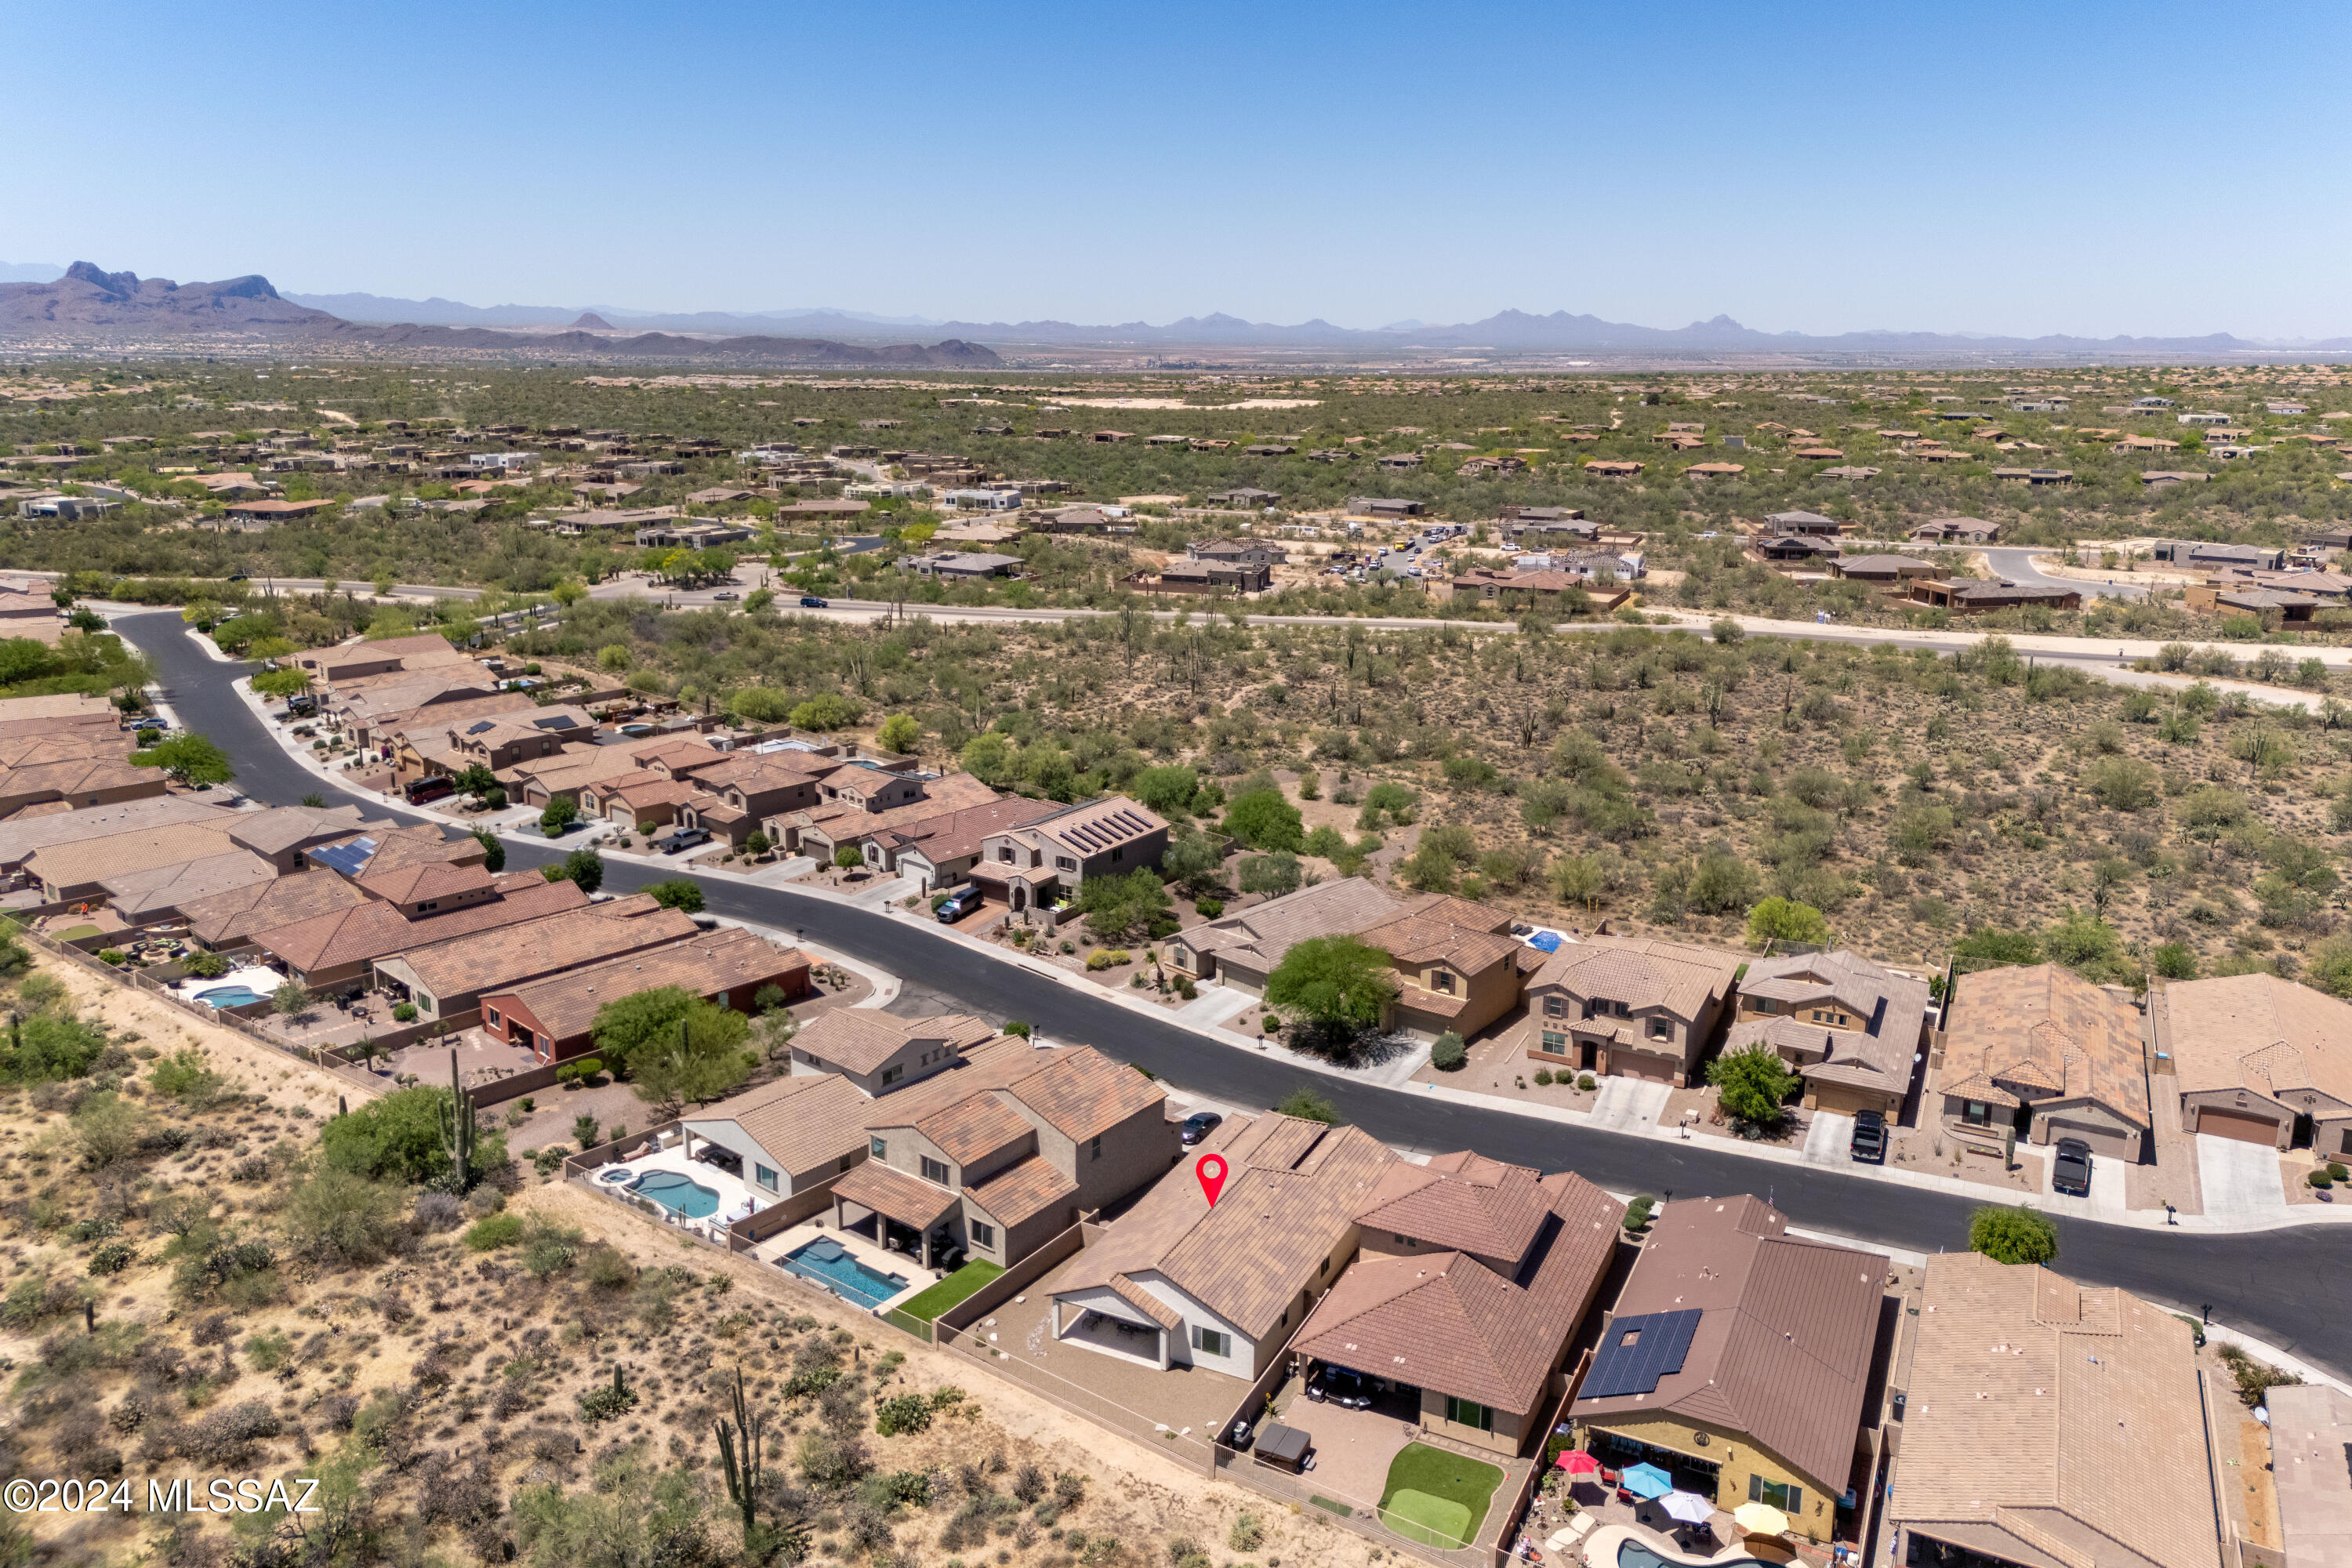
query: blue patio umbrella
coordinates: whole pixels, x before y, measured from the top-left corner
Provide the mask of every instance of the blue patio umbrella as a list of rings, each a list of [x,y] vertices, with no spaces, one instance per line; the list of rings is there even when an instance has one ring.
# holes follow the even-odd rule
[[[1657,1467],[1645,1462],[1628,1468],[1622,1473],[1621,1486],[1645,1500],[1657,1498],[1675,1489],[1671,1475]]]

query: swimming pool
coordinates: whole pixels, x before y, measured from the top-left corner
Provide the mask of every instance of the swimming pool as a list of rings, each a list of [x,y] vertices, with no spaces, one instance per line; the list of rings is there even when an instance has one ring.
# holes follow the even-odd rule
[[[1617,1568],[1685,1568],[1686,1564],[1706,1560],[1706,1568],[1772,1568],[1766,1560],[1751,1557],[1725,1561],[1664,1557],[1638,1542],[1629,1539],[1622,1543],[1616,1555]]]
[[[259,1002],[264,999],[247,985],[234,984],[213,988],[198,993],[194,1000],[220,1008],[230,1008]]]
[[[718,1193],[681,1173],[659,1170],[648,1172],[627,1189],[635,1194],[650,1199],[683,1217],[704,1218],[716,1214],[719,1201]]]
[[[852,1301],[871,1309],[902,1292],[909,1282],[904,1276],[882,1273],[863,1263],[838,1242],[818,1237],[778,1260],[789,1271],[816,1283]]]

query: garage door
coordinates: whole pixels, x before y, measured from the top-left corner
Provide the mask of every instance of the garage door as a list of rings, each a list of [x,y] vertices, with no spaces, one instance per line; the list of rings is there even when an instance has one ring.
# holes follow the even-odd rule
[[[2037,1141],[2053,1144],[2063,1138],[2080,1139],[2097,1155],[2135,1163],[2138,1159],[2140,1140],[2135,1135],[2121,1133],[2112,1129],[2073,1121],[2061,1118],[2053,1118],[2042,1123],[2042,1136]]]
[[[2200,1107],[2194,1131],[2247,1142],[2273,1146],[2278,1143],[2278,1121],[2273,1118],[2210,1107]]]
[[[1631,1049],[1612,1049],[1609,1055],[1609,1071],[1618,1076],[1670,1083],[1680,1064],[1677,1059]]]
[[[1846,1086],[1823,1085],[1817,1091],[1815,1108],[1820,1111],[1850,1115],[1865,1109],[1891,1112],[1885,1096],[1870,1090]]]

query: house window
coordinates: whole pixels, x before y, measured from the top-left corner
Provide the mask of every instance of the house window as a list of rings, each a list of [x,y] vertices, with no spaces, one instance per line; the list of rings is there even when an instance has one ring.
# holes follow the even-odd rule
[[[1630,1008],[1624,1001],[1612,1001],[1606,1005],[1612,1016],[1618,1018],[1624,1018],[1630,1016]]]
[[[1055,865],[1058,869],[1065,871],[1076,871],[1078,868],[1075,858],[1065,856],[1056,856],[1055,860]]]
[[[1792,1517],[1801,1512],[1802,1489],[1795,1484],[1769,1481],[1761,1476],[1750,1473],[1749,1500],[1765,1503]]]
[[[1196,1351],[1222,1357],[1232,1355],[1232,1339],[1230,1333],[1196,1326],[1192,1328],[1192,1346]]]
[[[1648,1037],[1654,1041],[1672,1041],[1674,1031],[1671,1018],[1664,1016],[1654,1016],[1648,1020],[1647,1028]]]
[[[1568,1049],[1568,1043],[1566,1035],[1558,1031],[1546,1030],[1541,1033],[1541,1049],[1544,1054],[1560,1056],[1566,1056]]]
[[[755,1178],[759,1185],[772,1192],[780,1190],[779,1173],[755,1162],[754,1165]]]
[[[1548,1017],[1562,1017],[1566,1016],[1566,1002],[1563,996],[1554,994],[1546,995],[1543,1000],[1543,1015]]]
[[[887,1141],[879,1136],[875,1136],[870,1139],[869,1151],[872,1157],[877,1159],[887,1158]]]
[[[1964,1103],[1963,1121],[1966,1125],[1979,1127],[1990,1126],[1991,1107],[1986,1102],[1970,1100]]]
[[[1774,1014],[1777,1010],[1777,1002],[1771,998],[1751,998],[1751,1007],[1754,1012],[1766,1015]]]
[[[950,1185],[950,1167],[944,1163],[925,1155],[919,1157],[920,1172],[924,1178],[941,1185]]]
[[[498,1010],[494,1008],[485,1008],[486,1019],[488,1025],[494,1028],[498,1027],[501,1022]]]
[[[1111,852],[1111,861],[1116,862],[1123,860],[1123,847],[1114,847]]]
[[[1003,846],[999,847],[998,858],[1003,863],[1011,864],[1014,862],[1014,851],[1010,846]]]
[[[854,1162],[854,1154],[845,1154],[839,1158],[838,1172],[845,1173],[851,1169]]]
[[[996,1244],[996,1235],[993,1226],[977,1221],[970,1221],[967,1227],[971,1241],[975,1246],[992,1249]]]
[[[905,1067],[901,1064],[886,1068],[881,1074],[880,1082],[886,1087],[898,1081],[904,1077]]]
[[[1440,968],[1432,972],[1431,976],[1433,990],[1442,994],[1450,994],[1454,993],[1455,978],[1451,971]]]
[[[1089,1145],[1089,1158],[1097,1160],[1101,1157],[1102,1150],[1102,1136],[1098,1134],[1091,1139]]]
[[[1478,1430],[1490,1432],[1493,1427],[1493,1413],[1490,1407],[1450,1395],[1446,1399],[1446,1417],[1449,1422],[1472,1427]]]
[[[1606,1004],[1596,998],[1588,998],[1584,1001],[1581,1016],[1588,1019],[1606,1012]]]

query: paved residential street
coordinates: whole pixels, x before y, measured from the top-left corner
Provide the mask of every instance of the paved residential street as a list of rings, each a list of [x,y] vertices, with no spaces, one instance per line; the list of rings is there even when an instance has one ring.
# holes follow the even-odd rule
[[[1834,1163],[1770,1164],[1708,1146],[1717,1140],[1660,1141],[1568,1125],[1318,1075],[1311,1082],[1350,1121],[1399,1148],[1426,1152],[1471,1146],[1495,1157],[1549,1170],[1570,1167],[1609,1189],[1681,1196],[1755,1191],[1803,1227],[1924,1254],[1963,1247],[1969,1202],[1957,1196],[1853,1176]],[[1309,1077],[1255,1052],[1209,1046],[1192,1033],[1037,975],[950,940],[924,924],[795,892],[712,879],[705,883],[711,912],[807,934],[831,947],[953,997],[961,1007],[985,1017],[1026,1019],[1057,1040],[1087,1043],[1146,1068],[1192,1095],[1233,1106],[1266,1107]],[[2062,1268],[2084,1283],[2111,1284],[2194,1312],[2209,1304],[2215,1321],[2340,1373],[2352,1373],[2352,1327],[2337,1309],[2352,1284],[2352,1227],[2319,1225],[2231,1236],[2122,1227],[2058,1214]],[[371,815],[433,821],[344,791],[304,770],[278,747],[231,684],[248,667],[210,659],[192,643],[175,610],[122,616],[116,628],[156,659],[163,696],[187,727],[212,736],[236,762],[239,789],[266,804],[294,804],[313,791],[361,804]],[[629,891],[669,872],[611,860],[606,885]],[[509,845],[509,864],[536,865],[557,858],[552,850]]]

